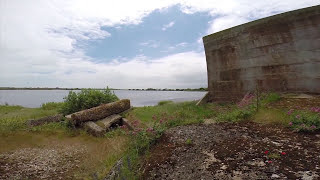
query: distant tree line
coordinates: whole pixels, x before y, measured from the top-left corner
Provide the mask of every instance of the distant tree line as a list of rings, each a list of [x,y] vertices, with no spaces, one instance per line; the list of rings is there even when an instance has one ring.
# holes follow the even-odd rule
[[[145,89],[128,89],[128,90],[143,91],[208,91],[208,88],[200,87],[202,88],[195,88],[191,89],[193,88],[181,89],[170,89],[166,88],[162,89],[149,88]]]

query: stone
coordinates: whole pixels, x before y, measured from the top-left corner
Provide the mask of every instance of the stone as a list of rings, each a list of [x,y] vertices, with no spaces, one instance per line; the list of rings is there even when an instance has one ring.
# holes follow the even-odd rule
[[[132,126],[126,118],[122,118],[122,125],[128,126],[126,127],[130,130],[134,130],[133,126]]]
[[[103,128],[104,130],[108,130],[111,126],[113,124],[118,122],[119,123],[122,118],[120,115],[113,115],[109,116],[103,119],[96,122],[96,124]]]
[[[89,122],[85,122],[84,125],[85,130],[90,134],[97,137],[101,137],[104,136],[105,132],[106,133],[105,129],[104,129],[99,126],[94,122],[92,121],[87,121]]]
[[[271,178],[273,179],[278,178],[280,178],[280,176],[276,174],[272,174]]]

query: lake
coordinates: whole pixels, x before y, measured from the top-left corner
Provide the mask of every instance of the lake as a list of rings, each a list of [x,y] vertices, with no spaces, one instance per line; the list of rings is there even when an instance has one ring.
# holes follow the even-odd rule
[[[136,107],[145,106],[151,106],[155,105],[160,101],[166,100],[170,100],[176,102],[191,101],[200,99],[204,96],[206,92],[182,91],[140,91],[118,90],[114,90],[114,93],[121,99],[131,99],[131,105]],[[0,90],[0,104],[3,105],[7,103],[10,105],[18,105],[26,107],[32,107],[30,108],[40,107],[42,103],[51,102],[62,102],[64,97],[68,95],[69,90]]]

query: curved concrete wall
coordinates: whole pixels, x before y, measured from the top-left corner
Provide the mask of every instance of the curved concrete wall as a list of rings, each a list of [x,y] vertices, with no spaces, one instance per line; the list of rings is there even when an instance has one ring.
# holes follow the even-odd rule
[[[209,101],[235,101],[241,99],[246,93],[255,91],[256,87],[263,91],[295,92],[316,93],[320,93],[320,6],[315,6],[273,16],[255,21],[203,37],[207,64],[208,76]]]

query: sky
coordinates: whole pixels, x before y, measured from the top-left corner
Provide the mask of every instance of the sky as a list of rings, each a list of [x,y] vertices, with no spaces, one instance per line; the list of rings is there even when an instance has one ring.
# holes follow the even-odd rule
[[[254,20],[292,10],[320,4],[318,0],[270,0],[266,1],[246,0],[115,0],[0,0],[0,87],[39,87],[102,88],[108,86],[114,88],[191,88],[207,87],[207,72],[205,56],[202,40],[203,36]]]

